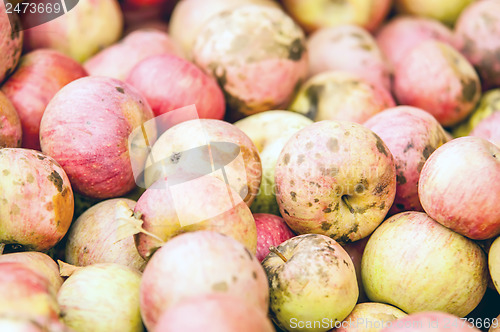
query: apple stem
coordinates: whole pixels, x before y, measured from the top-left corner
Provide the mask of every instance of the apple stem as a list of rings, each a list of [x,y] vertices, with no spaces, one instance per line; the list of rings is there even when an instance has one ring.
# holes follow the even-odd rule
[[[354,213],[354,210],[351,205],[348,201],[347,199],[347,195],[343,195],[342,198],[342,200],[346,206],[347,206],[351,213]]]
[[[269,251],[275,254],[279,257],[285,262],[287,262],[287,260],[285,256],[274,246],[270,246],[269,249]]]
[[[2,255],[5,247],[5,243],[0,243],[0,255]]]

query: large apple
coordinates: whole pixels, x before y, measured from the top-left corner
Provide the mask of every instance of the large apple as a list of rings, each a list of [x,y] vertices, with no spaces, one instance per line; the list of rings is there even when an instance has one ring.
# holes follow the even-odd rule
[[[269,248],[272,246],[277,246],[283,242],[295,236],[292,230],[287,225],[281,217],[275,215],[263,213],[257,213],[253,215],[255,220],[257,231],[257,249],[256,256],[259,261],[262,261],[269,253]]]
[[[427,311],[413,314],[406,316],[395,321],[381,331],[382,332],[446,332],[452,331],[457,332],[479,332],[480,330],[470,325],[469,322],[457,316],[442,312],[436,311]]]
[[[266,272],[270,287],[270,307],[272,320],[281,328],[287,331],[327,331],[334,327],[334,322],[343,320],[355,307],[358,297],[358,288],[354,266],[347,252],[334,240],[326,236],[317,234],[306,234],[289,239],[277,247],[273,248],[262,264]],[[321,322],[320,327],[316,322]],[[314,323],[314,327],[308,326]]]
[[[431,115],[423,110],[414,107],[406,106],[399,106],[394,108],[388,109],[370,118],[364,125],[374,131],[384,142],[388,147],[395,159],[397,178],[397,182],[396,197],[393,205],[389,213],[393,214],[404,211],[423,211],[418,195],[418,182],[421,170],[429,156],[440,146],[448,141],[445,131],[436,119]]]
[[[497,206],[500,198],[500,187],[496,184],[500,179],[500,148],[482,138],[469,136],[455,139],[438,148],[429,158],[425,164],[420,175],[418,192],[422,206],[429,216],[443,225],[463,235],[476,240],[488,239],[500,234],[500,211]]]
[[[370,237],[363,253],[361,271],[363,283],[367,296],[371,301],[391,304],[409,313],[434,310],[447,312],[462,317],[467,315],[479,304],[487,288],[487,265],[485,253],[476,243],[441,225],[422,212],[404,212],[393,216],[380,225]]]
[[[387,304],[371,302],[367,302],[365,303],[361,303],[356,305],[351,313],[337,326],[341,326],[334,331],[338,332],[376,332],[381,330],[391,322],[408,315],[396,307]]]
[[[492,280],[495,287],[500,294],[500,237],[498,237],[492,244],[489,251],[488,258],[489,269]]]
[[[315,233],[327,235],[342,243],[351,242],[367,237],[384,219],[394,200],[396,189],[396,174],[393,157],[385,144],[377,135],[367,128],[356,123],[337,121],[321,121],[308,126],[297,133],[288,141],[281,153],[275,169],[276,193],[281,214],[289,226],[298,234]]]
[[[261,311],[267,313],[269,302],[269,290],[266,275],[259,261],[241,244],[232,238],[216,232],[208,231],[198,231],[182,234],[170,240],[155,253],[147,265],[142,278],[140,296],[142,317],[148,330],[154,330],[162,313],[188,297],[210,294],[224,293],[235,296]]]

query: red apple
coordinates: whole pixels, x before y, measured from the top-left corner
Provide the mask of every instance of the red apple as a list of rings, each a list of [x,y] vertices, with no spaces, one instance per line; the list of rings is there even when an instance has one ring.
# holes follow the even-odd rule
[[[262,261],[269,253],[269,247],[273,246],[277,246],[283,242],[295,236],[292,230],[287,225],[281,217],[272,214],[262,213],[253,213],[257,229],[257,251],[256,256],[259,261]]]
[[[90,197],[104,199],[123,195],[135,188],[135,183],[128,148],[128,139],[133,129],[153,118],[153,113],[144,98],[133,88],[121,81],[106,77],[92,76],[79,79],[70,83],[59,91],[46,108],[40,126],[40,140],[42,151],[57,160],[67,173],[73,187],[78,192]],[[148,152],[144,150],[133,157],[136,163],[144,162]],[[148,138],[154,141],[155,133],[151,131]]]
[[[216,293],[191,297],[173,306],[162,314],[155,329],[156,332],[234,332],[273,332],[275,331],[270,321],[264,313],[258,308],[249,304],[237,297],[221,293]]]
[[[44,112],[49,102],[60,89],[72,81],[88,75],[85,69],[77,62],[71,58],[57,51],[48,49],[41,49],[26,54],[21,58],[19,66],[15,72],[5,83],[1,89],[12,102],[17,111],[21,121],[23,137],[22,142],[22,147],[33,149],[40,150],[39,129],[41,120]]]
[[[21,147],[22,139],[22,128],[20,120],[17,112],[10,100],[0,90],[0,148],[17,148]]]
[[[480,330],[470,325],[467,320],[461,318],[447,313],[435,311],[431,312],[427,311],[413,314],[399,319],[390,323],[390,326],[386,327],[380,332],[427,332],[431,331],[436,332],[447,332],[451,331],[456,332],[479,332]]]
[[[225,112],[225,103],[224,96],[216,81],[190,62],[176,56],[164,54],[164,55],[151,56],[140,62],[131,70],[126,80],[126,82],[138,89],[146,99],[151,107],[155,115],[157,116],[182,107],[194,104],[198,112],[199,118],[223,119]]]
[[[395,159],[397,178],[396,198],[392,207],[389,213],[393,214],[404,211],[423,211],[418,195],[418,182],[421,170],[425,162],[434,150],[448,141],[444,130],[436,119],[428,113],[418,108],[406,106],[400,106],[389,109],[377,114],[363,124],[376,133],[384,142],[388,147]]]
[[[500,178],[500,148],[482,138],[469,136],[455,139],[438,148],[430,157],[425,164],[420,175],[418,192],[422,206],[429,216],[443,225],[469,238],[479,240],[491,238],[500,234],[500,211],[497,204],[500,199],[500,186],[496,185]]]

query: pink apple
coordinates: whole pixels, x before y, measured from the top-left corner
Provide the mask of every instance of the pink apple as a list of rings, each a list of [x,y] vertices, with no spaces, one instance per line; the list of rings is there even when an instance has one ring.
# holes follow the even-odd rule
[[[259,261],[262,261],[269,253],[269,246],[277,246],[283,242],[295,236],[292,230],[287,225],[281,217],[272,214],[262,213],[253,213],[257,229],[257,252],[256,256]]]
[[[448,141],[445,131],[436,119],[428,113],[418,108],[407,106],[400,106],[388,109],[370,118],[364,125],[376,133],[384,142],[388,147],[395,159],[397,178],[396,198],[392,207],[389,213],[393,214],[404,211],[423,211],[418,195],[418,182],[421,170],[428,157],[440,146]]]
[[[500,199],[500,186],[496,185],[500,178],[500,148],[484,139],[477,137],[468,136],[455,139],[438,148],[425,163],[420,176],[418,192],[421,204],[429,216],[443,225],[469,238],[479,240],[491,238],[500,234],[500,211],[497,204]]]
[[[15,14],[7,14],[5,4],[7,3],[2,1],[0,4],[0,49],[2,53],[0,57],[0,83],[15,70],[22,52],[23,36],[23,31],[20,25],[20,22]],[[12,18],[14,24],[10,23]]]

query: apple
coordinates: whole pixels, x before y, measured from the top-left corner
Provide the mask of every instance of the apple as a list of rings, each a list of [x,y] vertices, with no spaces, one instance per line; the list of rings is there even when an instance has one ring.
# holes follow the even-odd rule
[[[245,116],[273,109],[283,109],[288,105],[295,91],[297,85],[307,76],[307,52],[304,33],[296,23],[280,9],[265,6],[249,5],[236,8],[229,12],[223,12],[211,18],[202,28],[196,38],[193,49],[193,62],[207,73],[215,78],[224,92],[227,105],[228,119],[232,121],[239,120]]]
[[[437,40],[455,47],[455,37],[451,29],[436,19],[406,15],[404,16],[397,16],[390,20],[379,29],[376,34],[376,41],[381,50],[393,67],[405,56],[405,54],[420,43],[427,40]]]
[[[255,220],[257,231],[257,249],[256,256],[259,261],[262,261],[269,253],[269,248],[272,246],[277,246],[283,242],[295,236],[292,230],[287,225],[281,217],[275,215],[263,213],[254,213],[253,215]]]
[[[141,279],[141,273],[134,269],[119,264],[109,263],[102,263],[89,266],[77,268],[71,273],[58,292],[57,299],[61,309],[61,316],[64,323],[75,332],[93,331],[97,332],[106,331],[143,332],[139,306],[139,290]]]
[[[327,235],[343,244],[359,240],[369,235],[384,219],[394,200],[396,189],[396,174],[393,157],[384,142],[373,132],[364,126],[350,122],[326,120],[308,126],[295,134],[287,143],[280,154],[275,170],[276,194],[281,214],[292,230],[298,234],[314,233]]]
[[[360,240],[342,245],[344,249],[349,255],[353,263],[355,268],[358,285],[359,294],[358,299],[358,303],[367,302],[368,300],[367,296],[366,296],[362,282],[361,275],[361,262],[363,253],[366,246],[367,241],[370,237],[366,237]]]
[[[23,32],[17,15],[7,14],[5,5],[6,3],[2,1],[0,4],[0,49],[2,50],[2,54],[0,57],[0,84],[15,70],[22,52],[23,38]]]
[[[237,297],[249,305],[256,308],[266,315],[269,304],[269,288],[265,272],[256,257],[237,241],[228,236],[212,231],[196,231],[178,235],[167,242],[154,254],[144,270],[140,290],[141,313],[147,329],[154,331],[163,312],[175,306],[183,300],[195,296],[223,293]]]
[[[254,306],[250,305],[238,297],[222,293],[215,293],[206,295],[194,296],[182,301],[171,308],[166,310],[161,316],[155,329],[156,332],[198,332],[202,331],[207,332],[274,332],[275,330],[268,317],[261,310]]]
[[[394,215],[382,223],[370,237],[363,253],[361,268],[362,280],[366,294],[371,301],[391,304],[410,314],[422,311],[441,311],[462,317],[470,313],[480,302],[487,288],[487,263],[485,253],[475,242],[439,224],[424,213],[411,211]]]
[[[492,114],[488,117],[479,122],[471,132],[469,135],[483,138],[488,140],[492,143],[500,147],[500,111]]]
[[[450,45],[431,39],[420,43],[405,54],[396,65],[394,73],[394,93],[399,104],[418,107],[429,112],[444,126],[453,126],[466,118],[473,110],[480,97],[481,87],[478,75],[471,64],[456,50]]]
[[[309,36],[307,42],[307,46],[309,53],[309,73],[311,76],[323,72],[333,70],[350,72],[368,81],[384,87],[389,91],[391,88],[390,68],[376,42],[373,36],[367,31],[361,27],[354,25],[342,25],[318,30]]]
[[[84,63],[84,67],[88,71],[90,75],[99,76],[106,76],[122,80],[126,79],[133,67],[143,60],[150,56],[165,54],[172,54],[180,56],[183,54],[180,48],[170,37],[166,32],[155,29],[143,28],[132,32],[121,40],[120,42],[109,46],[93,56]]]
[[[365,303],[361,303],[356,305],[351,313],[337,326],[341,326],[334,331],[339,332],[376,332],[381,330],[392,322],[396,320],[407,316],[407,314],[395,307],[387,304],[371,302],[367,302]]]
[[[20,61],[19,66],[12,76],[8,78],[1,89],[12,102],[19,116],[22,126],[22,146],[26,148],[40,150],[39,127],[44,112],[49,102],[60,89],[69,83],[81,77],[87,76],[85,69],[77,62],[68,56],[54,50],[46,49],[40,49],[28,53],[23,56]]]
[[[296,132],[305,127],[313,123],[313,121],[303,115],[289,111],[272,110],[252,115],[238,121],[233,124],[248,135],[259,151],[262,167],[262,179],[261,184],[254,201],[250,207],[253,213],[262,213],[279,214],[279,208],[276,199],[275,192],[274,171],[277,160],[280,153],[287,140]]]
[[[334,240],[326,236],[318,234],[307,234],[294,237],[273,248],[262,264],[266,272],[270,288],[270,306],[271,316],[276,325],[286,331],[327,331],[333,327],[334,322],[341,321],[348,316],[355,306],[358,298],[358,288],[354,266],[347,252]],[[318,326],[317,322],[328,323]]]
[[[374,31],[384,19],[389,12],[392,2],[389,0],[370,0],[354,1],[356,0],[340,1],[306,0],[282,0],[283,4],[285,8],[299,23],[306,31],[310,32],[324,27],[328,27],[346,24],[355,24],[363,27],[370,31]]]
[[[488,257],[488,261],[490,274],[494,285],[499,294],[500,292],[500,237],[498,237],[492,244],[489,250]]]
[[[465,8],[476,0],[399,0],[395,0],[396,10],[400,13],[433,18],[438,20],[448,25],[452,26],[455,22],[464,8]]]
[[[63,282],[63,280],[59,273],[59,268],[57,264],[51,257],[46,254],[40,252],[32,251],[25,252],[19,252],[11,253],[0,255],[0,263],[5,262],[15,262],[22,263],[26,266],[31,268],[37,273],[44,276],[50,283],[52,293],[56,294]]]
[[[397,106],[389,91],[379,84],[372,83],[352,73],[337,71],[328,71],[316,75],[312,77],[301,86],[293,101],[289,107],[290,110],[301,113],[315,121],[330,120],[336,120],[349,121],[359,123],[363,123],[371,117],[387,108]]]
[[[25,30],[24,35],[24,50],[29,51],[41,48],[48,48],[55,49],[71,57],[81,63],[105,47],[114,43],[120,39],[123,28],[123,17],[117,0],[79,0],[77,4],[66,13],[54,19],[40,25]]]
[[[487,91],[483,94],[477,106],[474,110],[468,117],[468,118],[453,128],[452,133],[455,137],[460,137],[469,135],[472,130],[482,121],[494,113],[500,110],[500,89],[495,89]]]
[[[384,328],[381,332],[426,332],[430,331],[437,332],[447,332],[451,331],[462,332],[479,332],[480,330],[472,326],[465,320],[457,316],[442,312],[436,311],[428,311],[412,314],[399,319],[391,323],[388,327]]]
[[[469,136],[455,139],[438,148],[427,160],[420,175],[418,192],[421,203],[424,209],[429,216],[443,225],[463,235],[476,240],[482,240],[494,237],[500,233],[500,210],[498,210],[498,202],[500,198],[500,186],[493,185],[500,180],[500,148],[482,138]]]
[[[488,0],[484,1],[478,1],[465,8],[459,17],[454,28],[457,41],[457,47],[477,70],[481,78],[481,82],[484,89],[492,88],[500,86],[500,36],[498,32],[500,28],[500,3],[495,0]]]
[[[436,119],[426,111],[411,106],[400,106],[388,109],[370,118],[364,125],[376,133],[388,147],[395,159],[397,179],[396,197],[389,213],[394,214],[405,211],[423,211],[418,195],[418,184],[420,173],[427,159],[440,146],[448,141],[445,131]]]
[[[65,258],[68,263],[79,266],[85,266],[100,263],[115,263],[125,265],[140,271],[144,269],[146,262],[139,254],[136,247],[132,236],[123,239],[119,239],[119,233],[123,216],[131,215],[136,203],[135,201],[124,198],[104,200],[92,206],[76,219],[72,224],[67,237],[65,249]]]
[[[0,169],[1,173],[0,180],[0,202],[0,249],[6,244],[22,245],[23,249],[41,251],[51,249],[62,239],[68,230],[72,221],[74,200],[73,193],[68,177],[62,167],[52,158],[34,150],[15,148],[2,148],[0,152]]]
[[[22,128],[20,120],[18,114],[11,101],[7,98],[5,94],[0,91],[0,116],[2,120],[2,126],[0,129],[0,148],[17,148],[21,147],[22,139]]]
[[[35,322],[28,319],[20,319],[13,317],[0,317],[0,331],[19,332],[44,332],[48,331],[55,332],[72,332],[61,323],[57,321],[51,322],[43,326]]]

